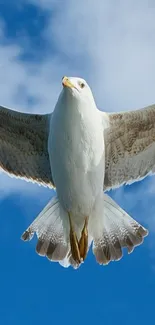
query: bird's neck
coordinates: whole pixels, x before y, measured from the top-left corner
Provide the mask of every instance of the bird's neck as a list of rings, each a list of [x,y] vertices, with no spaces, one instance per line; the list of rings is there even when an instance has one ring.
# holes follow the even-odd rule
[[[60,95],[56,106],[55,109],[61,111],[61,114],[66,115],[70,115],[70,118],[72,115],[81,116],[84,118],[84,117],[89,115],[93,116],[94,115],[95,116],[97,112],[97,109],[94,101],[90,101],[86,99],[77,97],[68,91],[69,92],[62,91],[62,92]]]

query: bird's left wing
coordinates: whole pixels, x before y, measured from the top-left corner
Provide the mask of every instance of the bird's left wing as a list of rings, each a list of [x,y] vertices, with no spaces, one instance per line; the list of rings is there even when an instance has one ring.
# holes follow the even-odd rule
[[[149,174],[155,172],[155,105],[152,105],[143,109],[129,112],[117,113],[113,113],[108,115],[109,119],[109,127],[104,131],[105,147],[105,170],[104,191],[124,184],[130,183],[143,178]],[[103,117],[104,120],[104,114]]]
[[[0,168],[12,175],[18,177],[22,178],[45,185],[51,187],[54,185],[53,183],[50,166],[47,143],[48,141],[49,123],[51,116],[50,114],[43,115],[29,114],[22,113],[11,110],[4,107],[0,106]]]

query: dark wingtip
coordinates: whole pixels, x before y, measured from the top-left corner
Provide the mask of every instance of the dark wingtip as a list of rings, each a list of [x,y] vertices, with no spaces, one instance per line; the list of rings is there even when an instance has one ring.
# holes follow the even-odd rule
[[[36,247],[36,253],[41,256],[45,256],[48,248],[49,242],[46,240],[40,239],[39,237]]]
[[[142,237],[144,237],[148,236],[149,232],[147,229],[141,226],[139,227],[139,231]]]
[[[30,228],[28,229],[22,234],[21,239],[24,241],[30,241],[32,238],[34,234],[34,232],[32,232],[32,230]]]

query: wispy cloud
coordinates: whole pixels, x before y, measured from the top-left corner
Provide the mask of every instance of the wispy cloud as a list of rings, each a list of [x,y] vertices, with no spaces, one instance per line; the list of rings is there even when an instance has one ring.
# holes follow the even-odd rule
[[[61,2],[61,6],[48,26],[46,35],[49,41],[52,34],[54,35],[59,51],[66,56],[70,60],[71,72],[79,63],[79,73],[82,69],[84,75],[91,84],[95,92],[97,100],[100,106],[109,110],[128,109],[145,105],[154,102],[155,67],[155,63],[154,59],[155,55],[155,8],[151,0],[148,7],[148,1],[132,1],[128,2],[120,1],[116,3],[107,1],[84,1],[79,0],[76,4],[73,1]],[[52,36],[51,41],[54,41]]]

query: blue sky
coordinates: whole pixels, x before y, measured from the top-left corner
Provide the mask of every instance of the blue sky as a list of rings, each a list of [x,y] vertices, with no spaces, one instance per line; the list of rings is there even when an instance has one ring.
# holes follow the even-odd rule
[[[6,0],[0,2],[0,104],[19,110],[33,112],[47,112],[52,111],[61,87],[61,76],[66,75],[84,77],[92,87],[98,107],[106,111],[115,111],[138,108],[155,103],[155,5],[154,0],[150,1],[141,0],[126,2],[120,0],[116,5],[116,1],[100,0],[79,1],[25,0]],[[111,196],[130,214],[149,229],[150,233],[143,245],[139,247],[129,256],[125,253],[123,259],[106,267],[102,267],[96,264],[93,254],[90,251],[86,261],[79,270],[64,269],[57,264],[35,255],[35,240],[27,244],[23,243],[20,239],[22,233],[54,194],[50,190],[9,177],[1,172],[0,179],[0,227],[1,231],[0,242],[1,265],[0,272],[0,321],[1,325],[16,324],[68,324],[124,324],[145,324],[154,320],[155,262],[155,199],[155,177],[148,178],[141,182],[111,192]]]

